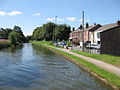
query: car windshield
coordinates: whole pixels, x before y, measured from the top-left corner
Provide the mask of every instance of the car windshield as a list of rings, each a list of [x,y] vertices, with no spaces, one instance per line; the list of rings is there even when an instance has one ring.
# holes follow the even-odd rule
[[[91,45],[93,46],[97,46],[99,45],[93,44]]]

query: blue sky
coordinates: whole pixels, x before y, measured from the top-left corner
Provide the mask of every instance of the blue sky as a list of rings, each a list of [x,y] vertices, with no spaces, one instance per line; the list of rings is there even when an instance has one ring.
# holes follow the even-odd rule
[[[85,21],[89,22],[91,25],[95,22],[96,23],[103,24],[107,24],[116,22],[119,18],[120,20],[120,0],[0,0],[0,28],[12,28],[16,25],[17,25],[21,27],[25,35],[28,35],[32,33],[35,28],[50,21],[53,22],[55,22],[54,18],[56,17],[54,16],[58,16],[57,19],[57,24],[64,24],[64,23],[69,25],[72,27],[79,27],[81,23],[82,13],[83,9],[85,12]]]

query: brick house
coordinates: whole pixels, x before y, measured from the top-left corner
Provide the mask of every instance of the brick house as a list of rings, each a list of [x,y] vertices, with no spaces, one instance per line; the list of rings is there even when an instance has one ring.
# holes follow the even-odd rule
[[[101,25],[99,24],[91,26],[87,27],[89,28],[84,28],[84,42],[90,41],[93,42],[94,40],[94,31],[101,27]],[[74,31],[69,34],[69,38],[71,41],[75,41],[82,42],[82,34],[83,30],[82,29],[78,29]]]

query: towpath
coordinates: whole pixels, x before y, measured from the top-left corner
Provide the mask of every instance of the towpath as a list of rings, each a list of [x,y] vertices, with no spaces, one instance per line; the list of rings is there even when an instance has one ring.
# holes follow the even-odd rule
[[[90,63],[94,64],[99,67],[112,73],[120,77],[120,68],[112,65],[113,64],[109,64],[105,62],[95,59],[88,57],[75,53],[70,50],[61,48],[53,47],[51,47],[62,51],[73,55],[85,60],[86,61],[90,62]]]

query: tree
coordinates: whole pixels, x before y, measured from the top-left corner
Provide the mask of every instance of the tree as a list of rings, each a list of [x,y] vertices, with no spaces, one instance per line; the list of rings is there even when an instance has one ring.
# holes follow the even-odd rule
[[[18,45],[22,43],[21,40],[20,34],[18,32],[12,31],[9,35],[9,37],[8,37],[11,42],[11,44],[16,45]]]
[[[38,28],[34,29],[32,36],[32,39],[35,40],[43,40],[44,38],[44,34],[43,27],[36,27]]]
[[[65,24],[62,24],[58,25],[55,29],[55,33],[56,39],[61,41],[64,40],[68,40],[69,38],[69,34],[71,31],[71,27]]]
[[[26,42],[29,42],[31,40],[31,36],[26,36]]]
[[[26,42],[25,37],[20,27],[18,26],[14,26],[13,31],[19,33],[20,37],[20,40],[23,42],[25,42],[25,40]]]
[[[8,28],[5,29],[1,28],[0,31],[0,37],[5,38],[3,39],[8,39],[8,36],[11,31],[12,33],[12,29]]]
[[[45,40],[49,41],[53,39],[53,35],[55,38],[54,32],[55,28],[57,25],[53,23],[49,22],[50,23],[45,24],[44,23],[42,27],[38,27],[35,29],[34,30],[32,35],[32,39],[37,40]]]

